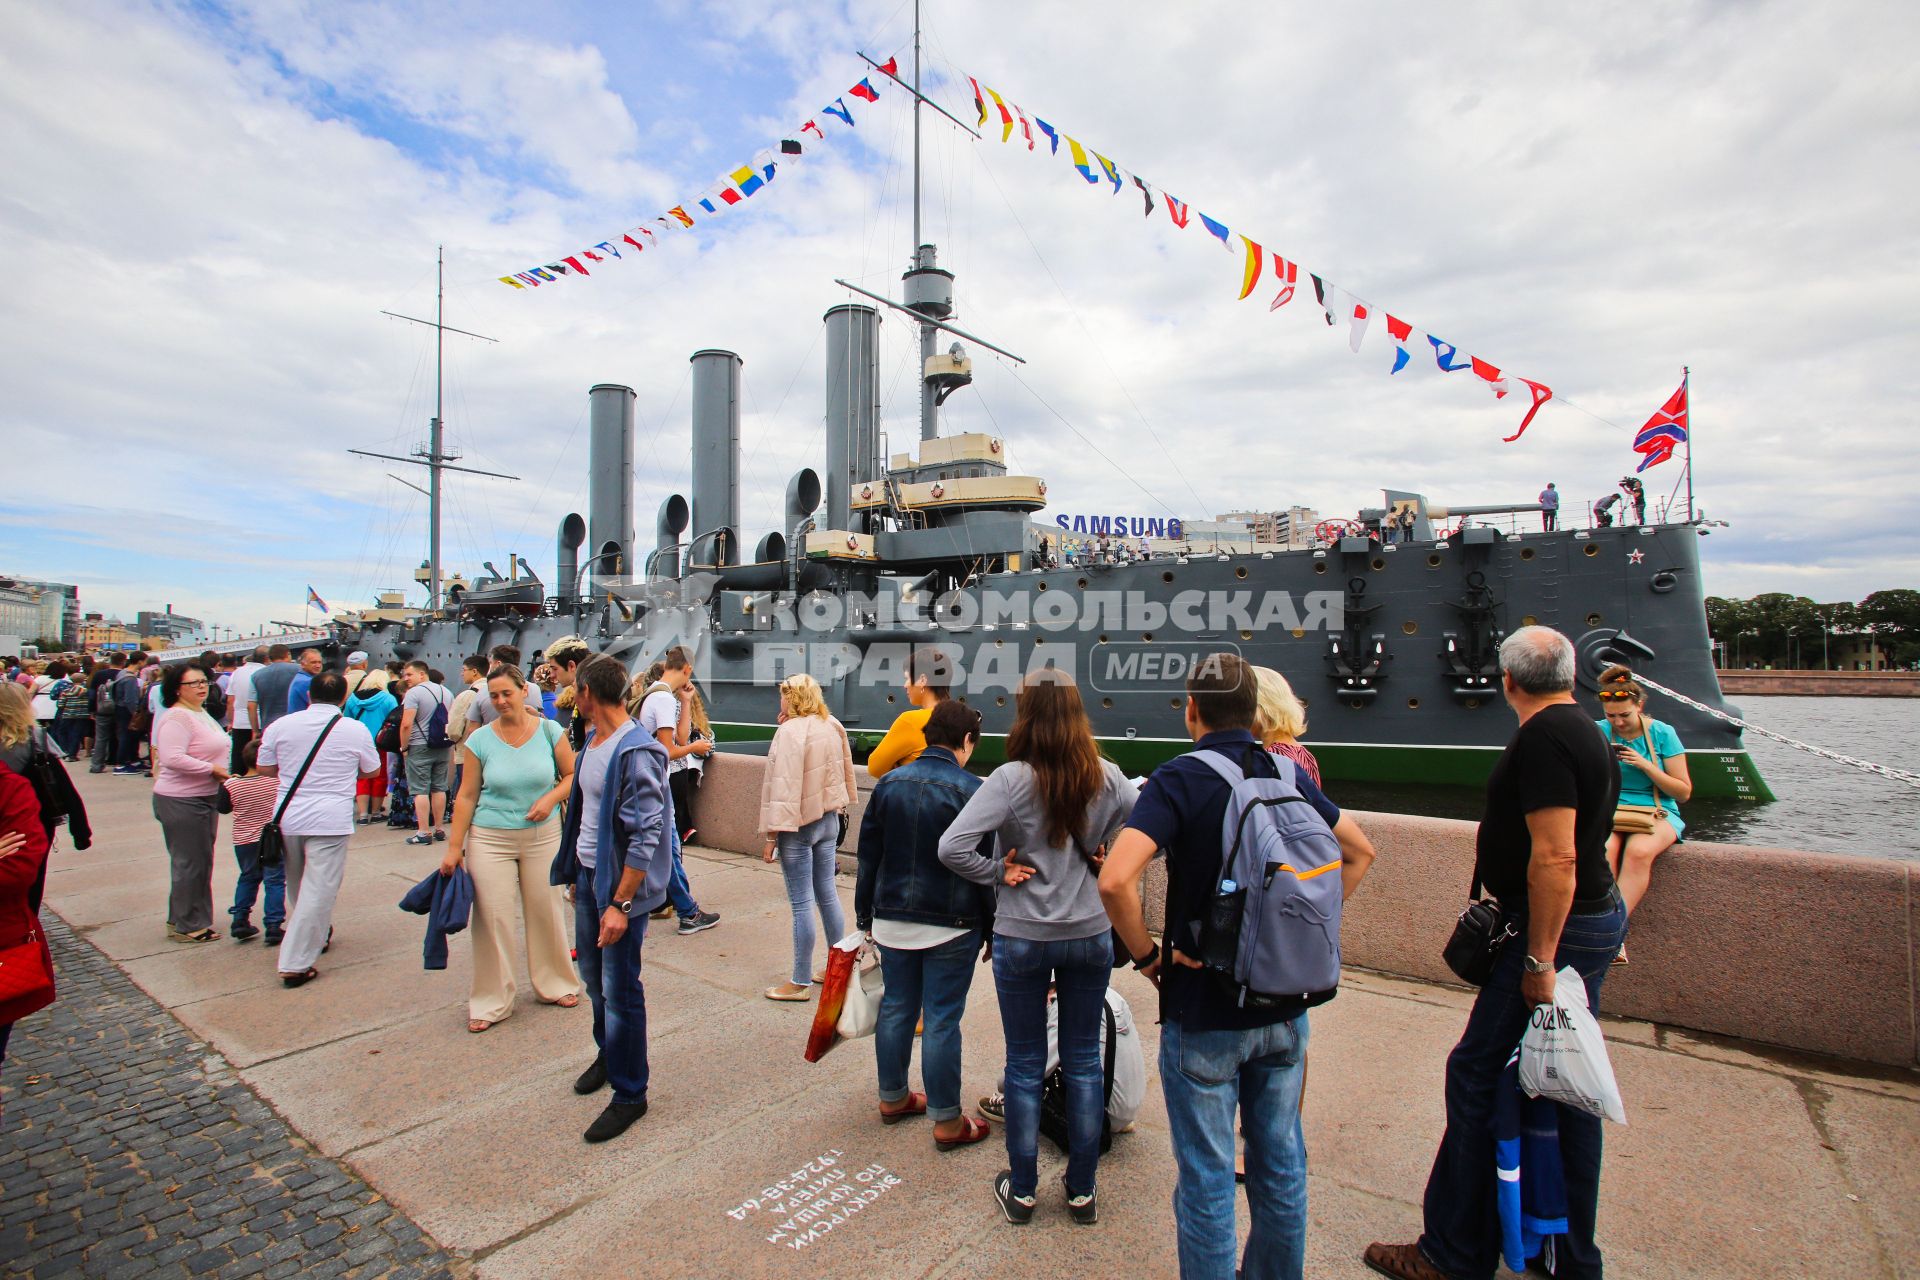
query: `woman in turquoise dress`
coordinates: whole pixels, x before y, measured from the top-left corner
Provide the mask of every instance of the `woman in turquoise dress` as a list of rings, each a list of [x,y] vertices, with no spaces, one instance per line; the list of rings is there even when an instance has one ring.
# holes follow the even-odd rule
[[[1678,806],[1691,796],[1692,786],[1684,749],[1676,732],[1669,725],[1645,715],[1646,692],[1625,666],[1612,666],[1600,675],[1598,695],[1606,717],[1597,723],[1615,752],[1621,776],[1619,805],[1659,806],[1649,833],[1628,835],[1617,831],[1611,836],[1609,855],[1628,913],[1634,910],[1647,891],[1654,861],[1680,838],[1685,829]]]

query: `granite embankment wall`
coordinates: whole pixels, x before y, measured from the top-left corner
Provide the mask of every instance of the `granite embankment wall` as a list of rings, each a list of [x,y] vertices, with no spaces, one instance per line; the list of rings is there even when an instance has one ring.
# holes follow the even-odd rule
[[[1652,891],[1635,914],[1629,948],[1632,960],[1607,978],[1605,1007],[1609,1013],[1817,1053],[1898,1066],[1919,1066],[1920,910],[1914,873],[1919,864],[1882,858],[1689,843],[1661,857]],[[1456,982],[1438,955],[1465,900],[1471,873],[1475,823],[1400,815],[1355,813],[1379,850],[1374,868],[1346,913],[1343,934],[1344,959],[1351,965],[1424,980]],[[756,828],[764,758],[721,753],[710,758],[698,803],[698,845],[758,856],[764,844]],[[1145,888],[1150,923],[1158,920],[1164,873],[1156,862]],[[861,808],[855,804],[842,864],[849,869]]]
[[[1773,695],[1857,697],[1897,697],[1920,698],[1920,673],[1799,670],[1722,670],[1717,673],[1723,692],[1730,697]]]

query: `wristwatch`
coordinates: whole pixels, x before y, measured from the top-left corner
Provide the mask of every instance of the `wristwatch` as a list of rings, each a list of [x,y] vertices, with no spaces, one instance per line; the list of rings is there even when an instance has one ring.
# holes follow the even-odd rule
[[[615,900],[609,903],[611,909],[617,909],[624,915],[630,915],[633,905],[633,900],[629,899],[624,901]]]
[[[1145,958],[1139,957],[1132,958],[1132,965],[1138,971],[1143,971],[1151,966],[1159,960],[1160,954],[1159,949],[1155,948],[1146,953]]]
[[[1539,974],[1550,973],[1554,971],[1552,963],[1538,960],[1530,954],[1525,956],[1523,966],[1526,972],[1532,974]]]

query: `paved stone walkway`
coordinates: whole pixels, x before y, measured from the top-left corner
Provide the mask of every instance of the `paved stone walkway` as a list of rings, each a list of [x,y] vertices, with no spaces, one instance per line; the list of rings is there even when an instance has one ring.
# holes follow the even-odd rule
[[[16,1026],[5,1070],[5,1117],[0,1129],[0,1277],[391,1277],[395,1280],[452,1276],[447,1256],[365,1182],[307,1145],[243,1082],[224,1058],[197,1039],[103,955],[48,911],[45,922],[59,976],[60,1000]]]

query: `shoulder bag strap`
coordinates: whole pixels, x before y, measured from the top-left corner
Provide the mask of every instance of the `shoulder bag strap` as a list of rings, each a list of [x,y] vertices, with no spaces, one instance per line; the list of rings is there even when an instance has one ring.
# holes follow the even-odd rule
[[[285,812],[311,766],[327,736],[344,716],[337,715],[328,721],[302,765],[288,791],[279,804],[273,820],[276,826],[283,820]]]
[[[1105,1017],[1106,1047],[1104,1080],[1103,1105],[1110,1102],[1114,1086],[1117,1052],[1117,1020],[1112,1006],[1103,996],[1102,1005]]]

